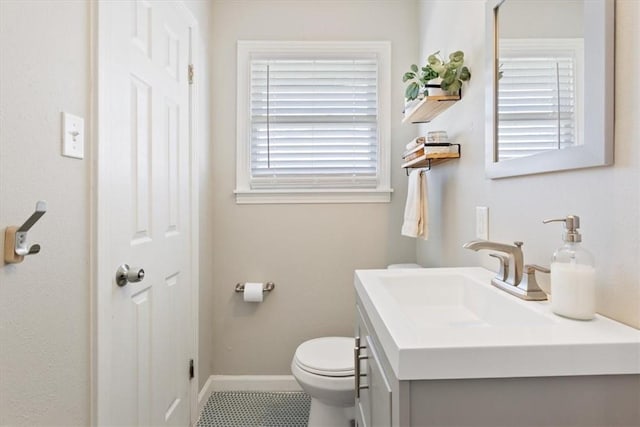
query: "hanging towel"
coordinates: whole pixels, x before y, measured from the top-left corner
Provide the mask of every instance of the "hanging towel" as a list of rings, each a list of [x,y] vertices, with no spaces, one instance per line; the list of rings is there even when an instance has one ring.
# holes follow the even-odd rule
[[[429,236],[428,208],[428,197],[427,178],[427,174],[424,170],[420,175],[421,199],[421,219],[420,226],[421,232],[418,237],[424,240],[427,240]]]
[[[408,184],[407,197],[405,206],[404,221],[401,232],[404,236],[428,239],[428,208],[426,175],[420,170],[415,170],[410,173]]]

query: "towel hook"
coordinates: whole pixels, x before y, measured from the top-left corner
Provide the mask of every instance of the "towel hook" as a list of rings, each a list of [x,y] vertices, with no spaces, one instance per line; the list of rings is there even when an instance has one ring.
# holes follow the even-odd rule
[[[31,228],[46,212],[47,206],[45,201],[37,201],[35,211],[20,227],[12,226],[7,227],[5,231],[5,256],[4,258],[6,263],[18,263],[22,262],[25,256],[39,253],[41,248],[38,243],[28,247],[27,240],[27,233]]]

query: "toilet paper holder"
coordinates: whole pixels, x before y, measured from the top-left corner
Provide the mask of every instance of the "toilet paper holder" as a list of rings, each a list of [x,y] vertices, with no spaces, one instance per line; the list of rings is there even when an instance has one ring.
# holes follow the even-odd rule
[[[275,284],[272,282],[268,282],[264,284],[263,289],[263,293],[266,292],[270,292],[275,289]],[[245,283],[237,283],[235,287],[235,292],[241,293],[244,292],[245,287]]]

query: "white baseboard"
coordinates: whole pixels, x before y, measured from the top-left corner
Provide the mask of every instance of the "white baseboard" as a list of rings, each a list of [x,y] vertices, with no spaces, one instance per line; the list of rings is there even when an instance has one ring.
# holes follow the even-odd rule
[[[301,391],[300,386],[292,375],[211,375],[207,381],[199,394],[199,407],[203,407],[210,396],[213,392],[222,391]]]
[[[207,380],[202,388],[198,394],[198,414],[202,414],[204,408],[206,404],[214,390],[213,385],[213,376],[210,376]]]

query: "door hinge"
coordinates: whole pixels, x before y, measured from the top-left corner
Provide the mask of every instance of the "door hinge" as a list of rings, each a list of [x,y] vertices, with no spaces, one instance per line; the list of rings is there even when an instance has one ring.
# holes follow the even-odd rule
[[[189,64],[188,67],[188,81],[191,86],[193,84],[194,76],[194,68],[193,64]]]
[[[189,364],[189,379],[193,379],[195,375],[194,368],[194,360],[192,359],[190,359]]]

